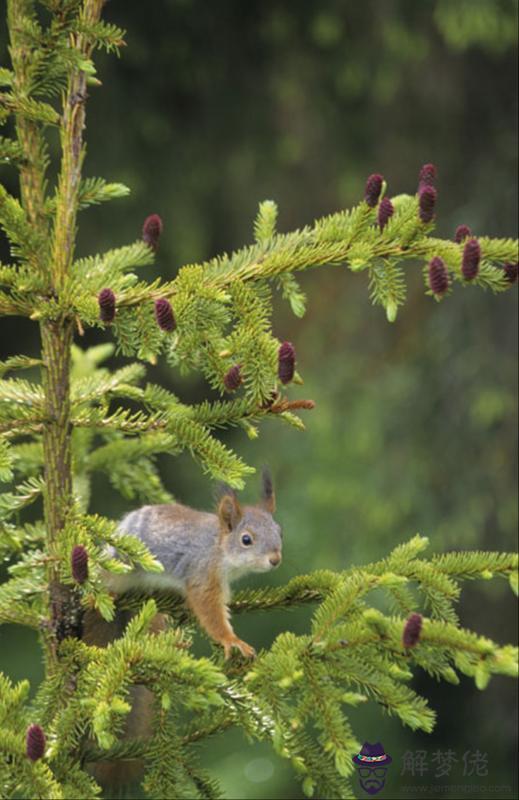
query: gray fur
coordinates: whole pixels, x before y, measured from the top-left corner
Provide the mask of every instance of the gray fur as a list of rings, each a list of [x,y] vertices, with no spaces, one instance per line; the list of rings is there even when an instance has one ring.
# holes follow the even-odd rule
[[[119,526],[121,531],[138,537],[164,566],[164,573],[152,573],[139,569],[122,576],[109,575],[109,589],[119,592],[134,588],[171,588],[185,594],[187,584],[203,586],[207,584],[208,577],[216,568],[223,586],[247,573],[267,571],[275,566],[270,560],[281,556],[282,543],[280,527],[265,509],[257,506],[240,507],[236,495],[228,493],[220,499],[221,504],[231,499],[235,506],[234,523],[231,530],[227,528],[217,514],[203,512],[178,504],[169,504],[146,506],[131,512],[124,517]],[[245,546],[240,539],[246,532],[253,538],[253,545]]]

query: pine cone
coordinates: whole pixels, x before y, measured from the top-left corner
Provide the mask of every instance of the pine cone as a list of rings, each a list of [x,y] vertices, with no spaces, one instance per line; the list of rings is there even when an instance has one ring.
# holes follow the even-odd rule
[[[144,242],[154,250],[157,250],[160,236],[162,232],[163,226],[161,217],[157,214],[152,214],[146,218],[143,225],[142,236]]]
[[[392,203],[390,199],[385,196],[380,203],[378,211],[378,223],[381,230],[384,228],[394,212],[394,208]]]
[[[377,204],[382,188],[383,176],[379,174],[372,174],[367,178],[365,189],[365,200],[369,207],[374,208]]]
[[[103,323],[108,324],[114,321],[116,310],[116,300],[114,292],[109,288],[105,288],[98,294],[99,314],[100,318]]]
[[[71,570],[73,578],[77,583],[82,584],[88,579],[88,553],[86,549],[83,545],[78,545],[73,548],[71,555]]]
[[[278,354],[278,374],[280,381],[284,384],[289,383],[293,378],[295,370],[295,349],[291,342],[286,341],[281,344]]]
[[[242,378],[241,374],[240,365],[237,364],[230,367],[223,379],[224,385],[227,391],[232,392],[236,391],[242,382]]]
[[[462,273],[465,280],[469,281],[474,279],[478,274],[481,255],[481,249],[478,240],[474,238],[471,238],[465,243],[462,261]]]
[[[42,729],[38,724],[33,724],[28,727],[26,734],[26,756],[32,761],[36,761],[43,757],[45,751],[46,739]]]
[[[420,191],[419,196],[419,214],[421,221],[425,224],[431,222],[434,217],[434,213],[437,195],[436,189],[432,186],[425,185]]]
[[[455,232],[454,241],[459,244],[471,235],[471,230],[469,226],[462,224],[457,227]]]
[[[519,263],[505,263],[503,267],[507,281],[511,284],[516,283],[518,276]]]
[[[420,171],[419,176],[419,186],[418,190],[419,192],[426,186],[434,187],[435,185],[437,171],[435,165],[431,163],[428,163],[423,165]]]
[[[167,332],[171,332],[175,330],[176,326],[176,322],[170,302],[166,298],[161,298],[155,301],[155,315],[157,323],[161,329]]]
[[[403,646],[406,648],[414,647],[419,641],[422,628],[423,620],[422,616],[418,613],[412,613],[407,620],[403,634]]]
[[[441,297],[447,290],[449,286],[449,280],[448,273],[442,258],[438,257],[434,257],[429,263],[428,269],[429,277],[429,285],[434,294]]]

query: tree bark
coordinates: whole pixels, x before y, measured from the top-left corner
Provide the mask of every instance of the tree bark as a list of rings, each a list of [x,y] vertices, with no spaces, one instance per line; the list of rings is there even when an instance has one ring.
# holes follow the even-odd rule
[[[73,318],[61,317],[56,320],[41,322],[41,332],[44,366],[42,371],[46,418],[43,435],[45,489],[44,504],[48,551],[50,556],[63,555],[58,546],[61,533],[66,523],[66,514],[73,501],[71,443],[72,427],[70,417],[70,355],[73,332]],[[73,261],[81,170],[84,155],[83,134],[85,122],[86,74],[79,69],[70,76],[67,91],[64,97],[62,119],[60,128],[62,151],[50,265],[51,291],[58,297],[63,290]],[[76,591],[60,582],[58,560],[50,558],[48,570],[50,615],[51,619],[51,658],[56,659],[59,642],[66,636],[81,636],[81,611]],[[99,20],[104,0],[84,0],[82,13],[86,22],[94,24]],[[90,57],[92,48],[79,33],[71,42],[84,58]]]
[[[43,433],[44,471],[45,485],[44,504],[49,560],[48,572],[51,624],[54,635],[54,645],[67,636],[78,634],[79,613],[72,588],[60,584],[58,562],[51,557],[57,555],[60,534],[65,524],[67,511],[73,502],[72,487],[71,430],[70,417],[70,351],[72,339],[72,322],[68,320],[58,321],[47,321],[41,324],[41,333],[44,364],[42,371],[43,384],[45,395],[45,410],[46,420]],[[55,657],[56,646],[52,648]]]

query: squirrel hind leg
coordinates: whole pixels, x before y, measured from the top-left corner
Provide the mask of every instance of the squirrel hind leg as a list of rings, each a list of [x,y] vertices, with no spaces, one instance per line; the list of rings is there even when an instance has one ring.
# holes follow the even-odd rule
[[[229,621],[229,612],[225,602],[225,592],[216,572],[205,586],[187,585],[186,596],[188,605],[204,630],[208,633],[211,638],[224,647],[225,659],[229,658],[233,648],[237,648],[246,658],[253,658],[256,654],[254,648],[237,637]]]

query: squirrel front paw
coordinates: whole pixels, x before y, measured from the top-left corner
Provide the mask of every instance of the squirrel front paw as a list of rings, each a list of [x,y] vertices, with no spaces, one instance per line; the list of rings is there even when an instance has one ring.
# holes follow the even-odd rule
[[[226,660],[230,658],[232,650],[232,648],[236,648],[240,650],[241,654],[246,658],[253,658],[256,656],[256,652],[254,648],[242,640],[237,637],[223,643],[225,655]]]

